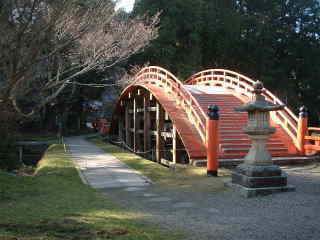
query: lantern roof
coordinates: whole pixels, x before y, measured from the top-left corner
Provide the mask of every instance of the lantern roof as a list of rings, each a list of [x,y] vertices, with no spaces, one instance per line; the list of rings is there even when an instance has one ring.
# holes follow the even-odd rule
[[[253,100],[249,102],[242,106],[237,107],[233,108],[237,111],[244,112],[264,112],[275,111],[283,109],[285,106],[284,104],[278,105],[280,104],[275,104],[266,100],[264,96],[261,94],[264,92],[264,88],[262,82],[260,81],[256,81],[253,85],[254,90],[253,91],[254,95],[253,96]]]

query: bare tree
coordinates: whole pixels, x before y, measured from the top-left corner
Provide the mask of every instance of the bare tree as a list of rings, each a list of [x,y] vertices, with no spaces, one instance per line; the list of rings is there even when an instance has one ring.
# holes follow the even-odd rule
[[[73,80],[79,76],[92,70],[104,70],[111,67],[138,52],[148,45],[150,41],[157,37],[157,26],[159,19],[158,15],[150,18],[142,17],[123,19],[117,18],[113,2],[106,0],[95,0],[86,5],[80,4],[78,0],[62,0],[58,1],[44,0],[3,0],[0,6],[0,105],[11,105],[20,115],[29,116],[58,96],[65,87],[71,84]],[[33,98],[32,104],[26,107],[24,102]]]
[[[133,82],[136,75],[144,68],[149,66],[149,62],[146,63],[142,65],[143,66],[137,65],[131,66],[130,70],[127,72],[125,72],[118,78],[117,83],[120,87],[120,90],[124,89],[126,87],[131,83]]]

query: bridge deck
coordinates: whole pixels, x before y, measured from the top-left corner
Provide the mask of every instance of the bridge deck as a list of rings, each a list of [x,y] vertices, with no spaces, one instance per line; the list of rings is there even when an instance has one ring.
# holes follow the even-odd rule
[[[209,86],[198,86],[190,85],[184,87],[195,97],[204,111],[207,111],[209,105],[214,104],[218,105],[220,110],[219,132],[220,136],[219,157],[221,159],[234,159],[243,158],[249,150],[251,143],[247,134],[243,133],[243,129],[247,126],[247,113],[234,111],[234,107],[243,105],[244,103],[239,99],[226,90],[216,89]],[[294,155],[296,154],[295,149],[289,147],[290,145],[286,144],[286,135],[281,128],[274,123],[271,124],[278,129],[276,133],[272,135],[267,144],[267,147],[273,157],[280,157]]]

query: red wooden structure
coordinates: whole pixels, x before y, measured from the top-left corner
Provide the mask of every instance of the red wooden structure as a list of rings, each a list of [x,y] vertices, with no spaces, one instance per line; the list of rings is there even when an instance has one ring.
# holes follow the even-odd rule
[[[167,165],[181,163],[198,164],[206,162],[208,146],[207,133],[207,122],[209,118],[206,112],[210,104],[218,105],[220,112],[220,117],[218,131],[215,136],[220,136],[219,141],[213,141],[219,150],[217,155],[218,159],[242,159],[248,151],[251,143],[247,135],[243,133],[243,129],[246,125],[248,114],[236,112],[233,108],[251,100],[254,80],[237,73],[222,69],[212,69],[200,72],[192,76],[184,83],[180,81],[171,73],[160,67],[153,66],[142,69],[136,76],[134,82],[123,91],[116,106],[111,125],[111,134],[117,136],[119,141],[130,150]],[[311,139],[316,143],[311,146],[305,142],[311,138],[307,135],[307,120],[298,117],[286,106],[283,110],[271,113],[271,124],[278,129],[268,142],[268,149],[273,157],[293,157],[305,155],[305,149],[320,150],[317,146],[320,142],[320,137]],[[264,94],[267,100],[277,104],[284,104],[275,96],[267,89]]]
[[[97,119],[93,121],[92,120],[92,125],[94,129],[100,133],[101,135],[105,136],[109,134],[110,128],[110,120],[108,119]]]

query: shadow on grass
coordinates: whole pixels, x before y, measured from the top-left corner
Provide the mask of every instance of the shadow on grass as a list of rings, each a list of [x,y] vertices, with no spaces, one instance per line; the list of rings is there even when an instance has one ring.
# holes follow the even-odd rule
[[[129,211],[108,200],[97,191],[83,184],[80,179],[77,172],[72,163],[64,153],[61,146],[55,145],[49,149],[44,157],[40,162],[34,176],[29,177],[23,176],[10,176],[0,171],[0,239],[49,239],[111,239],[115,238],[120,239],[182,239],[180,234],[176,234],[171,231],[164,230],[152,227],[144,222],[144,214]]]
[[[27,238],[43,238],[44,232],[46,237],[52,238],[75,239],[88,239],[105,238],[109,239],[117,236],[121,236],[129,234],[129,229],[119,228],[112,229],[108,231],[104,230],[96,230],[92,224],[88,224],[83,222],[66,218],[60,222],[49,222],[43,221],[38,224],[0,224],[0,228],[5,230],[8,234],[23,233],[22,237]]]

